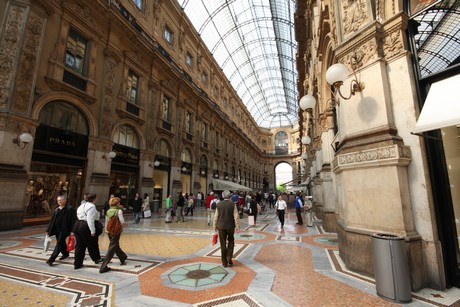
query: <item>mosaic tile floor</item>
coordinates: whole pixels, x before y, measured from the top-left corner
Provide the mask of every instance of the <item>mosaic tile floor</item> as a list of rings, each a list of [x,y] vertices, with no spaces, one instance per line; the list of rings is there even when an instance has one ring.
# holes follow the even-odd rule
[[[57,261],[50,268],[45,262],[52,251],[43,252],[44,226],[32,226],[13,231],[0,232],[0,306],[201,306],[357,306],[401,306],[380,298],[376,293],[375,282],[372,278],[348,271],[338,256],[336,235],[322,231],[321,220],[315,220],[314,227],[298,226],[294,211],[288,213],[285,227],[281,228],[276,216],[271,210],[260,215],[256,226],[248,226],[246,218],[241,219],[241,231],[235,235],[236,240],[233,267],[224,268],[220,261],[220,247],[211,245],[212,227],[207,226],[206,211],[198,208],[192,217],[186,217],[186,223],[164,223],[164,217],[155,215],[149,219],[144,219],[138,224],[132,224],[132,216],[127,216],[128,225],[121,237],[121,246],[129,257],[125,266],[121,266],[115,257],[110,264],[112,271],[104,274],[98,273],[99,267],[87,256],[83,269],[73,270],[73,253],[68,259]],[[443,292],[427,289],[412,294],[412,302],[402,306],[460,306],[460,289],[453,288]],[[102,235],[99,240],[102,255],[108,245],[107,235]]]

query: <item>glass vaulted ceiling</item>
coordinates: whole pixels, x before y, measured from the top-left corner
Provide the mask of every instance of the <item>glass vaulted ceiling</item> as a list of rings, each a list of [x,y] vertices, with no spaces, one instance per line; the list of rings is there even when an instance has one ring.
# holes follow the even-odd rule
[[[296,43],[294,35],[294,22],[295,0],[179,0],[180,4],[236,91],[256,122],[261,127],[270,128],[291,126],[298,122],[296,81],[297,77],[295,61]]]

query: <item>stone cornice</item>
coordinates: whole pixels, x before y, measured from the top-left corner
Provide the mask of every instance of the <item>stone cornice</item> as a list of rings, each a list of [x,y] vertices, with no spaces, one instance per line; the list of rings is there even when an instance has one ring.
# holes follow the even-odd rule
[[[411,154],[410,147],[398,144],[393,144],[393,145],[366,150],[337,155],[333,162],[333,169],[334,173],[339,173],[346,170],[361,168],[373,168],[383,166],[407,166],[411,160]]]

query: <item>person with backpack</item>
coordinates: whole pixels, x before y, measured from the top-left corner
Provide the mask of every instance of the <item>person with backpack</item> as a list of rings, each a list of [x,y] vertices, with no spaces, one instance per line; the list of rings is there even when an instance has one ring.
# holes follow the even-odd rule
[[[114,197],[109,200],[110,207],[107,213],[106,217],[108,220],[106,228],[106,231],[110,240],[108,249],[99,271],[100,273],[104,273],[110,271],[110,267],[108,265],[112,259],[115,253],[123,266],[126,263],[127,257],[126,253],[122,250],[119,243],[121,234],[125,220],[124,221],[122,206],[118,197]]]
[[[217,206],[220,200],[217,194],[214,194],[214,196],[212,200],[210,202],[210,207],[209,214],[211,222],[211,224],[213,220],[214,222],[215,211],[216,213]]]

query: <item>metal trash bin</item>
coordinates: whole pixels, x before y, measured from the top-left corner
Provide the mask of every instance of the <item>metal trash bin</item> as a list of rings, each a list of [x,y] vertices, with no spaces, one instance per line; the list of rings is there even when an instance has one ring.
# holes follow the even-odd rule
[[[374,263],[374,271],[377,294],[383,298],[394,302],[407,303],[411,301],[411,288],[409,270],[404,243],[404,237],[395,235],[376,233],[372,235],[372,248]]]

